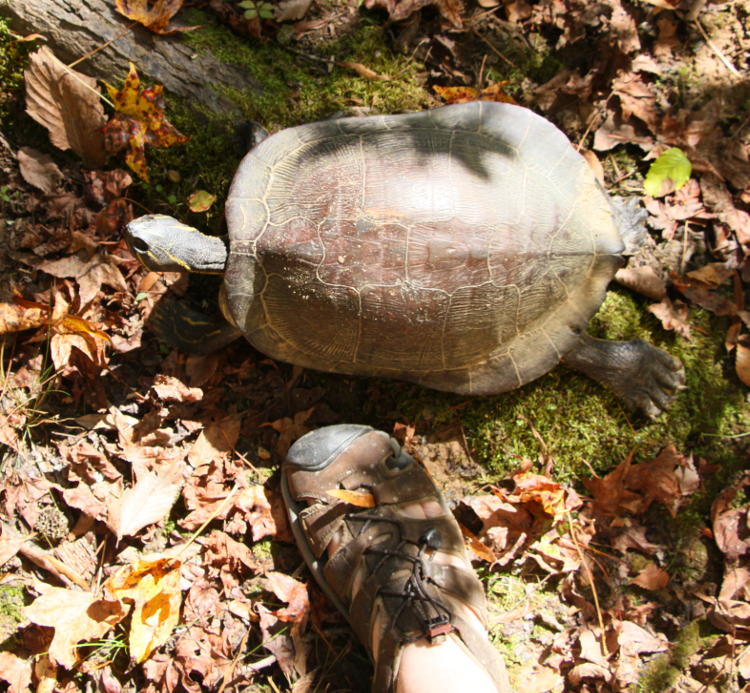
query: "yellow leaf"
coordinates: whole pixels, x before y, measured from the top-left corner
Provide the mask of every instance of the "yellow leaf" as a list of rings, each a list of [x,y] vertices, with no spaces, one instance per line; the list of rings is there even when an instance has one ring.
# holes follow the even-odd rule
[[[344,489],[334,489],[327,491],[328,494],[357,507],[368,508],[375,507],[376,503],[373,494],[368,491],[351,491]]]
[[[434,89],[441,98],[449,104],[453,104],[469,102],[477,99],[479,94],[478,90],[472,87],[466,87],[462,86],[456,87],[443,87],[438,85],[434,85]]]
[[[132,600],[134,604],[129,641],[130,654],[137,663],[145,661],[154,650],[168,640],[179,621],[181,601],[181,594],[179,585],[181,561],[175,558],[159,555],[155,555],[136,560],[128,566],[124,566],[105,583],[105,587],[117,598],[123,600]]]
[[[168,26],[171,19],[183,5],[183,0],[153,0],[152,7],[149,7],[149,0],[115,0],[115,4],[118,11],[127,18],[137,21],[152,31],[159,34],[168,34],[180,31],[187,31],[199,28],[199,25],[186,27],[173,27]]]

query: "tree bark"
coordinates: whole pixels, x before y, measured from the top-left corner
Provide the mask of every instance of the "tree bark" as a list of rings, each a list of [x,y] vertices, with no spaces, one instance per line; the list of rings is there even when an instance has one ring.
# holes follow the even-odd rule
[[[222,63],[210,54],[197,54],[178,35],[157,35],[115,12],[113,0],[0,0],[0,16],[7,17],[14,32],[23,35],[37,33],[43,35],[56,56],[66,63],[75,61],[91,52],[91,56],[76,65],[75,69],[115,85],[127,74],[129,62],[133,62],[140,72],[166,87],[167,92],[181,96],[202,109],[218,113],[237,113],[239,109],[221,87],[260,92],[262,87],[237,66]]]

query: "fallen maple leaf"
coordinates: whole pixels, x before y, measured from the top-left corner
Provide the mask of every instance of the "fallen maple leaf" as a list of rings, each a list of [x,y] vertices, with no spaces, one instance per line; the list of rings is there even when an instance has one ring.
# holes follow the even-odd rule
[[[110,504],[107,524],[117,536],[119,541],[124,536],[133,536],[148,525],[165,519],[177,498],[184,483],[177,468],[168,473],[161,469],[159,473],[148,471],[141,472],[135,485],[123,491],[122,496]]]
[[[165,117],[164,85],[156,85],[142,89],[139,77],[134,64],[130,63],[130,69],[121,89],[106,85],[117,112],[104,128],[108,152],[114,153],[128,146],[125,159],[128,166],[143,180],[149,181],[145,158],[145,144],[160,147],[169,147],[186,142],[188,138],[180,133]]]
[[[140,558],[118,570],[105,584],[105,588],[118,599],[132,601],[134,605],[129,636],[130,655],[138,663],[145,661],[153,650],[166,642],[179,621],[181,601],[180,580],[181,560],[163,555],[153,555]]]
[[[149,8],[150,0],[115,0],[116,10],[126,17],[138,22],[155,33],[164,35],[179,32],[189,31],[200,28],[200,25],[186,26],[168,26],[170,21],[183,5],[183,0],[153,0],[153,6]]]
[[[101,167],[105,160],[104,140],[101,129],[106,121],[99,90],[95,80],[69,68],[56,58],[49,48],[43,47],[29,57],[29,66],[24,73],[26,88],[26,111],[34,119],[48,129],[52,144],[62,150],[73,149],[83,160],[86,165],[95,168]]]
[[[78,642],[99,639],[126,615],[120,602],[103,599],[94,593],[50,586],[40,582],[37,587],[41,593],[24,611],[25,616],[34,623],[54,628],[54,635],[48,651],[49,655],[55,662],[68,669],[72,669],[79,660]]]

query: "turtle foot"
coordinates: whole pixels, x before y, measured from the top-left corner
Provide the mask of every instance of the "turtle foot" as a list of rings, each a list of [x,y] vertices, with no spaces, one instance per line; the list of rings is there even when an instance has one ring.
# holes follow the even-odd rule
[[[595,339],[587,335],[583,335],[578,345],[564,356],[562,361],[564,365],[581,372],[612,389],[629,408],[643,411],[648,417],[655,418],[669,406],[679,390],[684,389],[685,374],[681,363],[666,352],[642,340],[619,342]]]

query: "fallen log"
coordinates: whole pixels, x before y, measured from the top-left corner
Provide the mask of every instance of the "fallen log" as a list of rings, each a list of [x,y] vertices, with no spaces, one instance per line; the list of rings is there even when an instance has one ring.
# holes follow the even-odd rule
[[[235,113],[240,109],[226,94],[229,89],[260,93],[263,88],[239,67],[221,62],[213,55],[195,52],[179,35],[158,35],[116,13],[112,0],[0,0],[0,16],[7,19],[13,31],[21,35],[40,34],[58,58],[67,63],[87,57],[75,66],[76,70],[116,85],[127,74],[129,61],[135,63],[140,73],[165,86],[167,92],[181,96],[201,109],[217,113]]]

